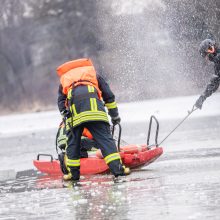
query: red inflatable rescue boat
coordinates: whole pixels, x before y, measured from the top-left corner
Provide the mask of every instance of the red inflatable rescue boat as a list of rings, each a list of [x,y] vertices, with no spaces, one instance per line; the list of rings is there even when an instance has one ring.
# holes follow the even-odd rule
[[[154,116],[151,116],[148,133],[147,144],[141,145],[134,145],[120,146],[121,132],[121,127],[118,123],[119,129],[118,146],[121,158],[124,165],[131,168],[135,168],[148,165],[157,159],[163,152],[162,147],[158,147],[157,140],[159,128],[159,124],[157,120]],[[103,173],[109,171],[109,169],[105,162],[103,158],[100,149],[95,152],[88,152],[88,158],[80,158],[80,173],[83,175],[90,174],[98,174]],[[48,154],[38,154],[37,159],[33,161],[34,166],[41,172],[52,175],[62,174],[60,166],[60,162],[58,159],[54,159],[52,155]],[[152,119],[156,119],[155,120],[157,124],[155,140],[155,144],[150,146],[149,142],[151,130]],[[50,160],[43,160],[39,158],[43,156],[50,157]],[[113,135],[114,133],[114,126],[113,128]]]

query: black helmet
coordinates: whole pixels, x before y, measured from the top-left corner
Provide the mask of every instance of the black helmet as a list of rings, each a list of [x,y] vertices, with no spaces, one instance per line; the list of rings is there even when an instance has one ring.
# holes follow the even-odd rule
[[[199,47],[199,53],[200,53],[202,57],[206,57],[206,55],[207,55],[209,51],[207,50],[214,50],[216,45],[214,40],[208,39],[206,39],[202,41]]]

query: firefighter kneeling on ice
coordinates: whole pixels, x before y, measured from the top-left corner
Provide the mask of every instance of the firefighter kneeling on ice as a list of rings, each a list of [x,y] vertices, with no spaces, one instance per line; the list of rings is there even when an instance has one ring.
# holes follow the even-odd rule
[[[58,156],[60,163],[60,167],[63,174],[67,174],[69,173],[68,169],[66,165],[67,156],[66,155],[67,139],[65,129],[65,121],[61,122],[56,136],[56,146],[57,150],[59,148],[61,152],[61,153],[58,154]],[[97,151],[99,148],[97,144],[94,140],[91,134],[88,130],[89,129],[84,128],[81,139],[80,150],[80,158],[88,158],[88,151],[93,152]]]
[[[70,61],[63,64],[57,68],[57,72],[60,77],[60,84],[58,94],[58,106],[60,111],[66,118],[66,124],[67,146],[66,150],[67,158],[66,164],[70,172],[66,175],[62,176],[64,180],[80,180],[80,144],[82,133],[84,128],[88,129],[99,146],[106,163],[109,166],[110,170],[115,177],[130,174],[130,169],[123,166],[122,162],[115,143],[110,131],[109,121],[105,109],[105,105],[107,108],[113,124],[121,123],[116,102],[115,101],[115,97],[106,81],[101,76],[97,74],[91,60],[83,58],[81,59]],[[67,97],[67,105],[70,112],[66,110],[65,103]]]

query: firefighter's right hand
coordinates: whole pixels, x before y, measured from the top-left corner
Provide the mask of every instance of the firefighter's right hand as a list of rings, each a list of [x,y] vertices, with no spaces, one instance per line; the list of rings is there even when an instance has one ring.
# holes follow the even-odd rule
[[[62,111],[61,114],[63,118],[70,118],[71,116],[71,112],[70,111],[66,109],[67,110]]]
[[[111,120],[113,125],[120,124],[121,118],[118,116],[114,117],[112,117]]]

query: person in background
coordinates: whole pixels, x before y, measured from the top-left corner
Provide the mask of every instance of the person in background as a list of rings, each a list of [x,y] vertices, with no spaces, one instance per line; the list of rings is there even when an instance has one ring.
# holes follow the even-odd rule
[[[217,46],[214,40],[208,39],[204,39],[206,40],[202,41],[199,47],[199,51],[202,57],[207,59],[209,61],[214,63],[214,72],[213,76],[210,81],[210,82],[206,87],[205,91],[203,93],[197,100],[194,106],[200,109],[201,109],[203,104],[207,97],[211,96],[219,87],[220,81],[220,50]]]
[[[130,174],[130,169],[123,166],[120,156],[113,138],[111,134],[109,121],[105,110],[105,106],[107,107],[111,120],[114,125],[120,123],[120,119],[116,102],[115,101],[115,97],[106,81],[101,76],[97,74],[91,60],[84,58],[81,59],[70,61],[63,64],[57,68],[57,72],[60,77],[60,83],[58,94],[58,107],[66,122],[67,147],[66,149],[67,159],[66,163],[70,171],[68,174],[63,176],[63,180],[72,180],[76,181],[80,179],[80,145],[83,129],[86,128],[90,131],[94,139],[100,148],[106,164],[109,166],[110,170],[115,177]]]

